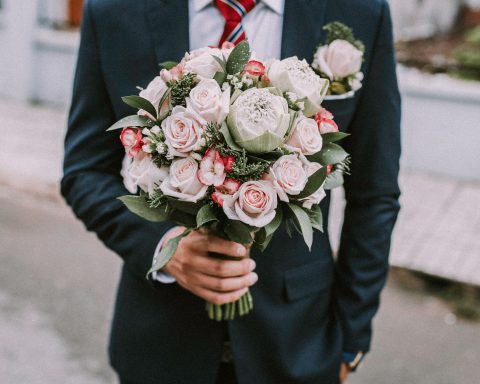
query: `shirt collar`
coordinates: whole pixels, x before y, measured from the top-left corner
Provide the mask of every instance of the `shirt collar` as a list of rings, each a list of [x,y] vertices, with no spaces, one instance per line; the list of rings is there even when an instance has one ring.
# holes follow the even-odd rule
[[[284,0],[257,0],[257,2],[262,2],[277,14],[282,15],[284,10]],[[209,5],[214,2],[211,0],[193,0],[193,4],[195,12],[199,12]]]

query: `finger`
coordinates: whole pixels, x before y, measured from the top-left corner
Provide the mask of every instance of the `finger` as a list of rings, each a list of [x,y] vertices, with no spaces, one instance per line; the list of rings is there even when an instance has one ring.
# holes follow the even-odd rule
[[[253,272],[248,274],[241,277],[227,278],[220,278],[207,275],[203,274],[199,274],[192,279],[194,284],[200,285],[202,287],[212,291],[221,292],[230,292],[238,290],[249,287],[256,283],[258,280],[258,275]]]
[[[237,277],[246,275],[254,270],[255,266],[255,262],[249,258],[234,260],[223,260],[214,258],[207,255],[200,255],[198,254],[189,258],[188,262],[189,266],[192,270],[200,272],[207,275],[224,278],[231,277]]]
[[[191,289],[193,293],[202,298],[217,305],[220,305],[236,301],[247,292],[248,288],[245,288],[231,292],[225,293],[221,293],[212,291],[205,288],[199,287],[195,287]]]
[[[247,255],[247,251],[246,247],[241,244],[230,241],[214,236],[208,236],[207,249],[209,252],[213,252],[234,257],[244,257]]]

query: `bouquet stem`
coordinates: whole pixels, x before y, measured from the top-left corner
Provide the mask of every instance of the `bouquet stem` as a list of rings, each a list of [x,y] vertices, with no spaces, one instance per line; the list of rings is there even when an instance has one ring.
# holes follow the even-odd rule
[[[217,305],[210,302],[206,302],[206,308],[209,318],[216,321],[231,320],[235,319],[237,312],[239,317],[248,314],[253,308],[253,299],[249,289],[245,294],[236,301],[228,303],[221,305]]]

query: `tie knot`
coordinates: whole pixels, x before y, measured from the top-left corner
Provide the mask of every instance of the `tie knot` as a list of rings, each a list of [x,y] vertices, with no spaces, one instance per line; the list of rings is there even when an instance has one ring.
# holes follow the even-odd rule
[[[215,0],[215,4],[226,21],[235,21],[240,22],[244,16],[254,8],[257,2],[256,0]]]

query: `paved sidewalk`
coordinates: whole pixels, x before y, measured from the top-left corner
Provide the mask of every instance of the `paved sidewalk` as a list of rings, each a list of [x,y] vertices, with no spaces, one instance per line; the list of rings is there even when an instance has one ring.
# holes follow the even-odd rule
[[[480,206],[480,183],[473,183],[417,172],[404,170],[401,176],[402,196],[402,210],[396,227],[390,264],[480,286]],[[16,190],[27,191],[34,194],[46,194],[58,200],[58,181],[61,175],[61,166],[63,139],[66,123],[66,111],[38,106],[28,106],[0,100],[0,113],[9,141],[0,152],[0,185],[14,186]],[[335,191],[331,219],[332,245],[337,246],[342,216],[342,191]]]

